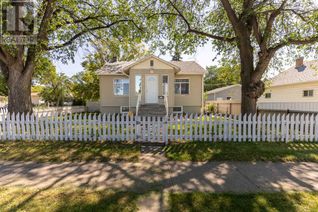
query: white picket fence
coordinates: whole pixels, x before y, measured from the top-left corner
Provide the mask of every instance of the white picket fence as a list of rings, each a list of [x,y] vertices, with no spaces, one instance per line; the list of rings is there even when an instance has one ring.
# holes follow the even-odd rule
[[[0,141],[17,140],[52,141],[123,141],[162,142],[166,143],[170,141],[192,141],[213,142],[217,141],[232,142],[259,142],[263,141],[280,142],[299,141],[314,142],[318,141],[318,115],[248,115],[227,116],[217,115],[193,115],[162,117],[141,117],[124,115],[106,114],[51,114],[41,115],[31,114],[23,115],[11,113],[13,114],[3,114],[0,118]]]

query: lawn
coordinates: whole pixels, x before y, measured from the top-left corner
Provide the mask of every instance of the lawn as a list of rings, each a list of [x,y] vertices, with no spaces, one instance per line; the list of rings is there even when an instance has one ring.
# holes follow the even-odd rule
[[[318,211],[318,193],[301,192],[293,193],[270,193],[248,194],[224,194],[202,193],[196,192],[198,193],[187,193],[171,194],[169,199],[170,211],[182,211],[187,212],[193,211],[208,212],[212,211],[233,212],[231,211],[240,212],[250,212],[267,211],[310,212]]]
[[[11,142],[0,142],[0,160],[26,161],[47,162],[56,162],[79,161],[98,161],[102,162],[111,160],[115,161],[119,160],[134,161],[138,160],[140,153],[140,146],[139,144],[100,142],[36,142],[18,141],[14,142],[10,141]]]
[[[138,195],[131,192],[117,192],[106,190],[98,191],[86,188],[51,188],[40,190],[42,189],[34,189],[22,187],[0,187],[0,211],[44,211],[48,212],[53,211],[125,211],[137,211],[137,207],[136,203]]]
[[[141,193],[107,190],[97,190],[86,188],[79,188],[61,187],[41,189],[37,189],[26,187],[0,187],[0,211],[93,211],[138,211],[140,198],[146,197],[152,192]],[[163,208],[168,211],[198,211],[202,212],[209,211],[265,211],[287,211],[294,212],[299,211],[306,212],[318,210],[318,193],[308,192],[284,193],[285,192],[273,193],[243,194],[201,193],[196,191],[192,193],[170,193],[164,196],[165,205],[169,208]],[[156,195],[160,195],[157,191]]]
[[[293,161],[305,161],[318,162],[318,143],[249,143],[220,143],[222,142],[214,143],[192,142],[188,143],[184,143],[172,144],[166,147],[165,148],[165,156],[171,160],[184,161],[280,161],[284,162]]]

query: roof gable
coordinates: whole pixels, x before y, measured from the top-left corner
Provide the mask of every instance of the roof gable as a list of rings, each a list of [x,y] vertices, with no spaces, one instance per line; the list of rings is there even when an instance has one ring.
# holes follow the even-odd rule
[[[98,71],[97,72],[98,75],[110,75],[125,74],[129,74],[129,70],[132,69],[169,69],[173,70],[177,73],[179,74],[200,75],[204,75],[206,71],[206,70],[197,63],[194,61],[171,61],[169,62],[162,59],[153,55],[152,55],[133,61],[123,61],[112,63],[107,63]],[[152,68],[150,65],[150,60],[154,60],[154,65]]]
[[[241,85],[239,84],[234,84],[236,85],[232,85],[218,88],[205,92],[208,94],[211,94],[216,93],[227,90],[228,89],[236,88],[237,89],[241,89]]]

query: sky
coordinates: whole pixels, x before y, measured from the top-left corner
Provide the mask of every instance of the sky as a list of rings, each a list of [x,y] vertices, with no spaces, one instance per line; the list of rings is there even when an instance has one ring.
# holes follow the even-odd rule
[[[182,60],[186,61],[193,60],[199,63],[202,67],[206,68],[208,66],[215,65],[219,65],[219,61],[220,57],[216,57],[217,53],[213,50],[211,42],[210,42],[201,47],[198,47],[196,53],[192,55],[182,55]],[[74,63],[70,62],[68,64],[64,64],[58,61],[54,61],[54,63],[59,73],[63,73],[67,75],[67,76],[71,76],[81,71],[83,71],[83,67],[81,65],[85,57],[89,52],[82,49],[80,49],[75,55],[75,61]],[[296,58],[288,58],[292,60],[287,60],[285,61],[289,61],[280,67],[279,71],[285,70],[291,66],[290,62]],[[268,70],[267,74],[268,77],[272,77],[278,74],[278,69]],[[166,54],[168,55],[163,55],[159,56],[161,58],[165,60],[170,61],[172,57],[170,56],[172,55]],[[315,59],[311,55],[306,55],[305,60]],[[154,54],[158,57],[158,52]]]
[[[214,65],[218,65],[218,61],[214,60],[216,56],[216,52],[213,51],[211,43],[208,43],[202,47],[198,47],[196,53],[192,55],[184,55],[182,56],[182,60],[186,61],[190,60],[198,62],[201,66],[205,68],[208,66]],[[69,62],[68,64],[64,64],[58,61],[54,61],[54,63],[56,67],[58,72],[63,73],[64,73],[68,76],[71,76],[81,71],[83,71],[83,66],[82,68],[81,64],[88,52],[82,49],[80,49],[76,54],[75,59],[75,63]],[[171,59],[171,55],[166,54],[168,55],[163,55],[159,57],[163,59],[170,61]],[[154,55],[158,56],[158,53]]]

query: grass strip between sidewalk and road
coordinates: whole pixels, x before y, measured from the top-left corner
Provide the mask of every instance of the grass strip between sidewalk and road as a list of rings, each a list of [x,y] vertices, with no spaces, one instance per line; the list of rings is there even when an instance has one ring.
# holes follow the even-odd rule
[[[178,143],[167,146],[164,148],[165,156],[171,160],[182,161],[262,161],[285,162],[298,162],[302,161],[311,162],[318,162],[318,143],[302,143],[298,142],[292,143],[272,143],[268,142],[260,143],[256,143],[249,142],[243,143],[224,143],[218,142],[214,143],[194,142],[188,143]]]
[[[29,141],[17,141],[15,142],[9,141],[7,142],[0,142],[0,160],[11,161],[23,161],[46,162],[71,162],[94,161],[104,162],[107,161],[118,161],[122,160],[129,161],[137,161],[140,155],[140,144],[121,143],[101,142],[56,142],[58,141],[51,142]]]
[[[52,187],[53,188],[38,189],[27,187],[13,187],[0,187],[0,211],[67,211],[121,211],[125,212],[136,211],[140,208],[149,208],[150,204],[160,204],[153,202],[142,203],[138,200],[146,198],[153,192],[139,193],[121,191],[105,190],[97,190],[86,188]],[[187,212],[194,211],[206,212],[211,211],[235,211],[239,212],[252,211],[287,211],[294,212],[298,211],[307,212],[318,210],[318,192],[289,192],[267,193],[232,194],[226,193],[204,193],[200,192],[184,193],[168,193],[164,195],[156,190],[155,194],[159,196],[163,196],[164,200],[158,200],[165,202],[159,209],[166,211],[183,211]]]

